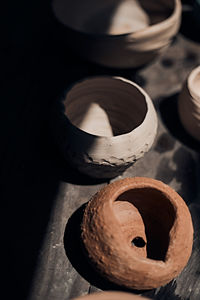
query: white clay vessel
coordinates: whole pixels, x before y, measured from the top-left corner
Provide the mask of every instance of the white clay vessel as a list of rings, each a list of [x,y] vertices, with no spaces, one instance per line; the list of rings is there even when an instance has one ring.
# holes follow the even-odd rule
[[[183,87],[182,91],[179,96],[178,107],[178,108],[180,119],[184,127],[189,134],[197,140],[200,141],[200,66],[199,66],[193,70],[189,75]]]
[[[53,12],[57,21],[60,26],[60,33],[62,37],[68,44],[72,48],[81,56],[88,60],[108,67],[123,68],[139,67],[149,62],[160,54],[169,44],[178,31],[180,26],[181,16],[181,1],[179,0],[117,0],[53,0],[52,7]]]
[[[76,168],[81,172],[93,177],[100,178],[111,178],[119,175],[137,160],[143,156],[151,147],[155,138],[157,129],[157,116],[151,99],[141,87],[129,80],[119,77],[100,76],[85,79],[75,84],[65,95],[61,102],[62,110],[58,107],[53,109],[54,119],[52,124],[56,139],[65,158]]]

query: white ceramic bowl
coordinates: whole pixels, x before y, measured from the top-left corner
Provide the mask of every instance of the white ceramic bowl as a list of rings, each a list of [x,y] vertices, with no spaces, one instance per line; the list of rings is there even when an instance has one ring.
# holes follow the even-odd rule
[[[138,67],[151,61],[167,47],[179,29],[181,17],[181,0],[175,0],[108,0],[53,0],[52,6],[53,12],[57,20],[65,30],[63,33],[63,39],[67,41],[68,45],[76,51],[81,56],[88,60],[105,66],[112,67],[123,68]]]
[[[199,66],[193,70],[189,75],[183,87],[182,91],[179,96],[178,107],[178,108],[180,119],[183,125],[187,132],[197,140],[200,141],[200,66]]]
[[[152,145],[157,132],[157,116],[154,107],[150,98],[140,86],[124,78],[117,77],[99,76],[85,79],[77,83],[69,90],[61,101],[62,109],[58,108],[54,109],[54,120],[52,124],[55,137],[65,158],[81,172],[97,178],[111,178],[120,174],[148,151]]]

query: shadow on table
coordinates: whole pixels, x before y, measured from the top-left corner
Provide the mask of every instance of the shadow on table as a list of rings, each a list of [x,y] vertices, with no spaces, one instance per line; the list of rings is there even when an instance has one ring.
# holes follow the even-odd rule
[[[194,236],[192,253],[190,258],[186,266],[177,278],[176,278],[170,283],[164,287],[158,288],[156,294],[152,299],[163,300],[171,299],[173,300],[177,299],[178,300],[199,300],[200,271],[199,261],[200,257],[200,237],[199,233],[200,229],[200,205],[192,203],[189,207],[193,222],[194,232]]]
[[[159,137],[155,146],[154,150],[161,154],[165,150],[169,151],[169,155],[165,155],[158,166],[156,175],[156,179],[163,181],[167,184],[171,184],[173,181],[176,185],[176,190],[186,202],[188,205],[196,200],[198,195],[199,185],[198,181],[199,165],[199,157],[200,143],[192,138],[185,130],[182,125],[180,121],[177,109],[177,102],[178,94],[171,95],[172,96],[158,100],[157,105],[157,109],[165,126],[168,128],[169,133],[165,133]],[[176,144],[176,140],[180,140],[181,144]]]
[[[179,94],[178,93],[165,98],[163,98],[158,100],[157,105],[158,110],[160,113],[163,122],[171,134],[173,136],[188,147],[194,150],[199,151],[200,149],[200,143],[190,136],[185,130],[182,125],[179,117],[177,103]]]

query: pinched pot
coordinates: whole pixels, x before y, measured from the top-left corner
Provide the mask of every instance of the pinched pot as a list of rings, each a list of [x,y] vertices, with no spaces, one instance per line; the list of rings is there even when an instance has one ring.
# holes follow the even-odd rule
[[[82,237],[83,245],[90,262],[100,274],[112,282],[121,286],[133,289],[147,289],[156,288],[167,283],[179,274],[187,263],[192,251],[193,237],[193,227],[190,213],[185,203],[182,199],[175,191],[165,184],[159,181],[148,178],[137,177],[135,178],[127,178],[108,185],[98,192],[91,200],[88,204],[85,210],[82,223]]]
[[[113,291],[109,291],[107,292],[100,292],[92,294],[77,298],[73,299],[74,300],[147,300],[150,298],[146,298],[131,294],[132,293],[119,292]]]
[[[179,29],[181,17],[181,4],[180,0],[161,0],[157,1],[153,0],[92,0],[54,0],[52,6],[54,14],[60,25],[60,33],[62,32],[63,37],[74,50],[81,56],[91,61],[105,66],[112,67],[123,68],[138,67],[149,62],[160,54],[169,44]]]
[[[199,66],[193,70],[188,77],[179,96],[178,107],[178,108],[180,119],[184,127],[189,134],[199,141],[200,141],[200,66]]]
[[[96,178],[111,178],[120,174],[148,151],[152,145],[157,131],[157,118],[155,110],[151,100],[144,90],[134,83],[124,78],[116,77],[101,76],[86,79],[77,83],[71,88],[60,102],[57,102],[57,107],[53,109],[53,117],[52,128],[56,139],[65,158],[75,167],[81,172]]]

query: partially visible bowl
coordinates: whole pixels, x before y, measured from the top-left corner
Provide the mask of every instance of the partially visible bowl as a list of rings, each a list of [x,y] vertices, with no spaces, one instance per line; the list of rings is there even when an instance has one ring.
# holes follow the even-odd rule
[[[180,0],[139,0],[83,0],[53,0],[52,6],[53,12],[57,20],[66,30],[63,37],[74,50],[81,56],[88,60],[108,67],[121,68],[125,68],[138,67],[149,62],[162,52],[170,43],[173,37],[175,36],[179,29],[181,18],[181,4]]]
[[[51,123],[55,138],[62,153],[66,160],[81,172],[93,177],[100,178],[111,178],[119,175],[149,150],[152,145],[156,135],[157,127],[157,116],[152,102],[150,98],[141,87],[129,80],[119,77],[100,76],[85,79],[75,84],[64,96],[64,98],[57,102],[53,110],[53,119]]]
[[[200,66],[199,66],[192,70],[183,86],[183,88],[179,96],[178,103],[178,108],[180,119],[186,131],[194,138],[199,141],[200,141]]]
[[[93,293],[88,295],[73,299],[74,300],[148,300],[149,298],[140,297],[140,296],[125,292],[109,291],[105,291],[107,292],[103,292]]]

